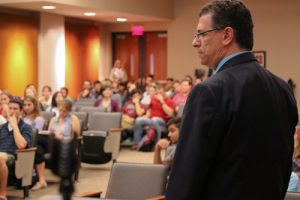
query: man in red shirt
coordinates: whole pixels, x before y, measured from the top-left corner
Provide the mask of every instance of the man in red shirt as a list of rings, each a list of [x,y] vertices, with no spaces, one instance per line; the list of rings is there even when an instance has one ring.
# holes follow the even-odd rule
[[[157,85],[155,89],[156,89],[156,95],[152,97],[151,98],[150,104],[147,111],[145,115],[136,119],[134,126],[134,141],[135,143],[132,149],[135,149],[142,138],[143,130],[144,126],[151,125],[155,128],[157,135],[156,139],[157,138],[158,140],[161,136],[161,126],[166,126],[166,123],[168,119],[173,116],[174,110],[174,105],[172,100],[167,97],[166,97],[164,89],[165,88],[161,85]]]

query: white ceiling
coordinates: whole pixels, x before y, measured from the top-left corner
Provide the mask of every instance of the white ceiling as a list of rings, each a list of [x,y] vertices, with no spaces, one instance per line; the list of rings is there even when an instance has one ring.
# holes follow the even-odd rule
[[[165,3],[163,6],[158,7],[155,10],[155,5],[151,5],[154,9],[152,13],[150,8],[149,10],[149,3],[156,3],[155,0],[137,0],[141,2],[138,6],[134,5],[130,12],[131,6],[127,4],[136,3],[136,0],[106,0],[104,1],[110,1],[110,4],[103,4],[103,0],[85,0],[84,4],[78,0],[69,1],[67,0],[60,0],[64,3],[57,3],[57,0],[46,1],[38,0],[0,0],[0,6],[18,9],[52,13],[66,16],[79,18],[92,20],[104,23],[117,23],[116,20],[117,17],[122,17],[127,18],[129,23],[140,22],[170,21],[172,17],[168,16],[160,16],[166,13],[170,13],[171,5],[172,0],[158,0]],[[56,10],[43,10],[41,7],[45,5],[52,5],[56,6]],[[95,12],[96,16],[89,17],[82,15],[86,12]],[[120,5],[120,1],[122,1],[124,6]],[[162,12],[160,13],[156,12],[160,9]],[[165,8],[170,9],[165,11],[164,10]],[[135,10],[134,8],[139,8]],[[143,13],[143,8],[145,10]]]

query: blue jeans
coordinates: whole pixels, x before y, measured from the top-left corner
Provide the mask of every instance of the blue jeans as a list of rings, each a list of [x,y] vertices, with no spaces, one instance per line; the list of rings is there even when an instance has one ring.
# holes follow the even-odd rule
[[[166,126],[166,124],[164,120],[162,118],[158,117],[154,117],[150,119],[151,118],[142,117],[138,117],[136,120],[133,128],[134,132],[134,141],[137,145],[141,140],[143,135],[144,127],[146,126],[153,125],[156,131],[156,140],[160,139],[161,137],[161,126]]]

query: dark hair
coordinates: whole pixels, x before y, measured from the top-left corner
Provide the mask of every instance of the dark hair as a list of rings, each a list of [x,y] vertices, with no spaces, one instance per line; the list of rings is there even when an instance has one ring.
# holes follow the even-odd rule
[[[166,81],[170,81],[173,82],[174,80],[174,78],[170,77],[166,79],[168,80]]]
[[[202,69],[195,69],[195,73],[194,74],[196,79],[202,79],[205,75],[205,71]]]
[[[130,93],[131,98],[134,94],[136,94],[137,93],[141,95],[142,94],[141,90],[137,89],[133,89]]]
[[[93,83],[93,85],[100,84],[102,83],[98,80],[95,80]]]
[[[42,91],[45,89],[47,89],[51,92],[52,92],[52,88],[48,85],[44,85],[46,86],[43,86]]]
[[[182,80],[181,83],[185,82],[189,82],[188,83],[191,87],[193,84],[191,80],[186,78]]]
[[[181,118],[179,117],[174,117],[176,118],[171,118],[167,123],[167,127],[168,127],[173,124],[178,128],[180,128],[181,124]]]
[[[67,87],[62,87],[61,90],[65,90],[66,91],[66,95],[68,95],[69,91]]]
[[[19,98],[21,97],[13,97],[10,101],[9,103],[14,103],[19,105],[20,110],[24,109],[23,108],[23,101]]]
[[[252,50],[253,46],[253,23],[250,11],[241,1],[235,0],[215,0],[203,6],[199,15],[200,17],[210,13],[214,16],[212,17],[214,28],[219,29],[223,29],[227,27],[231,27],[234,31],[236,41],[240,48],[245,48],[248,50]]]
[[[193,77],[190,75],[186,75],[184,79],[189,79],[192,83],[193,81]]]
[[[56,100],[56,98],[59,93],[60,93],[62,92],[58,91],[56,92],[55,92],[52,98],[51,102],[51,106],[52,108],[57,107],[58,107]]]
[[[147,77],[152,79],[153,80],[154,79],[154,75],[153,74],[149,74],[148,76],[147,74]]]

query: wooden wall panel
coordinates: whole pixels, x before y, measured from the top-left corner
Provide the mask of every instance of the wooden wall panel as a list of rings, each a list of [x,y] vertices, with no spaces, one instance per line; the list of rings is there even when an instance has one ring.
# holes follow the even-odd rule
[[[23,91],[26,85],[30,83],[37,85],[37,54],[38,32],[38,17],[32,15],[20,14],[0,13],[0,72],[1,76],[0,81],[0,89],[9,91],[14,95],[23,96]]]
[[[114,56],[114,60],[119,59],[123,65],[127,73],[129,81],[130,80],[136,80],[138,77],[139,56],[138,47],[138,37],[134,37],[129,33],[121,33],[119,34],[115,34],[114,41],[114,50],[113,54]],[[131,62],[133,62],[133,74],[131,74]]]
[[[114,33],[113,36],[114,43],[113,54],[113,59],[120,59],[123,64],[128,74],[129,80],[136,80],[139,78],[143,78],[138,76],[141,71],[141,76],[143,76],[144,72],[146,76],[151,73],[150,66],[150,57],[152,57],[152,63],[154,74],[154,80],[165,80],[167,77],[167,34],[159,32],[146,32],[144,36],[141,37],[133,36],[129,33]],[[133,56],[134,60],[134,75],[130,77],[130,57]],[[146,39],[146,44],[141,40]],[[144,57],[146,58],[145,60],[141,59]],[[147,47],[143,48],[144,44]],[[139,62],[145,62],[144,64]]]
[[[150,67],[150,63],[153,63],[154,79],[157,80],[165,80],[167,77],[167,35],[164,33],[151,32],[147,32],[146,35],[146,41],[147,39],[146,46],[146,73],[147,75],[151,73]],[[151,56],[152,57],[152,61],[150,61]]]
[[[67,21],[65,24],[66,55],[66,85],[69,89],[69,96],[73,98],[77,97],[82,88],[83,80],[91,80],[92,82],[98,79],[99,75],[100,51],[100,42],[99,27],[97,26],[76,23]]]

